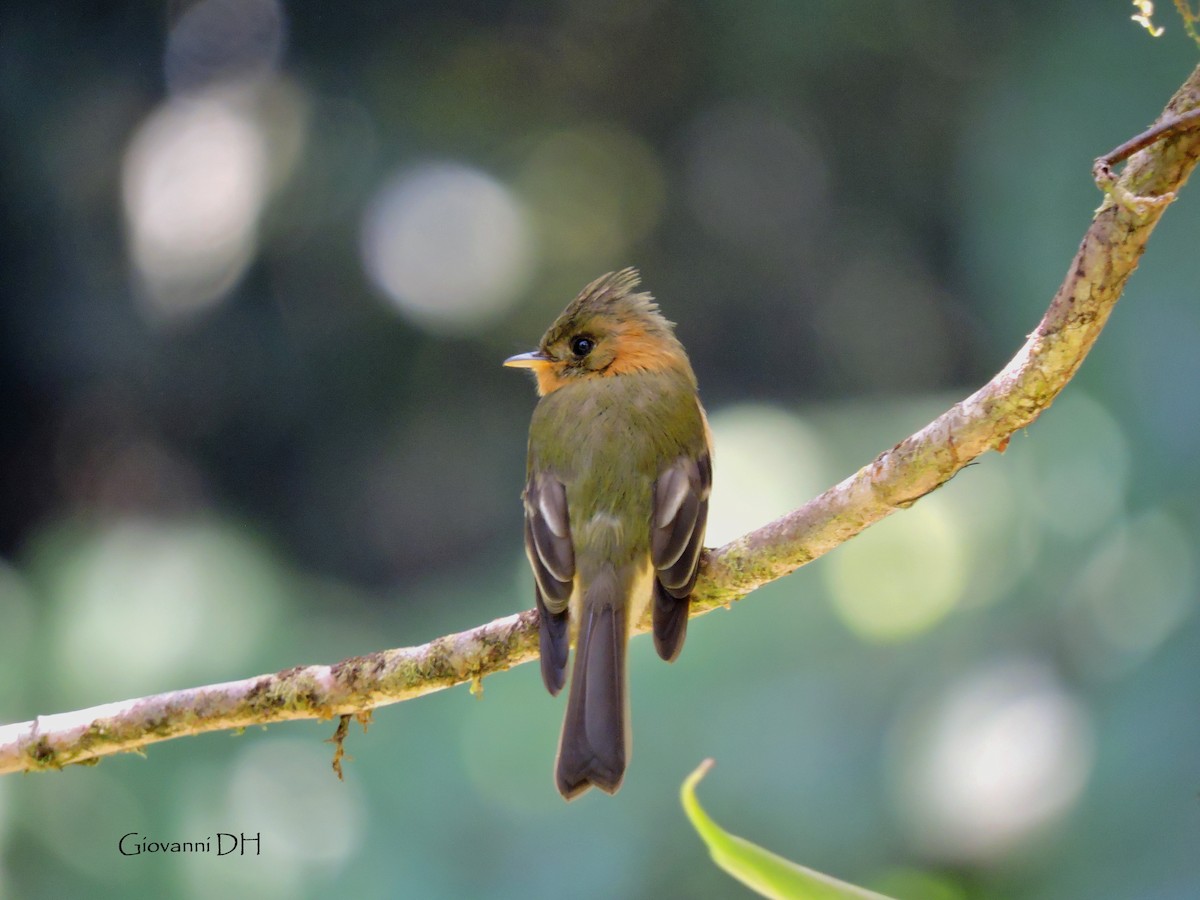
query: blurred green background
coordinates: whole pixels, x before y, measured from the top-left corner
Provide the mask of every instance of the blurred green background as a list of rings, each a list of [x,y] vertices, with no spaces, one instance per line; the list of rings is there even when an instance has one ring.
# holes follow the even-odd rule
[[[288,4],[267,0],[16,5],[0,21],[0,397],[0,721],[9,721],[423,641],[532,606],[519,507],[532,385],[500,360],[531,345],[580,286],[608,269],[637,264],[691,353],[717,438],[711,545],[778,516],[854,470],[993,375],[1038,321],[1099,201],[1089,163],[1149,123],[1198,59],[1167,3],[1158,41],[1130,22],[1127,2],[507,2]],[[353,731],[344,784],[330,772],[332,722],[173,741],[87,769],[0,779],[0,897],[747,897],[709,862],[676,803],[679,782],[706,755],[719,761],[699,796],[722,825],[808,865],[904,898],[1193,898],[1200,894],[1200,620],[1197,616],[1200,194],[1194,187],[1168,213],[1097,349],[1046,417],[920,504],[734,608],[694,622],[681,660],[666,667],[643,638],[631,647],[635,756],[622,793],[562,803],[550,775],[562,709],[529,666],[487,679],[482,700],[461,688],[379,711],[367,735]],[[262,833],[262,857],[119,856],[117,839],[131,830],[164,841],[201,840],[218,832]]]

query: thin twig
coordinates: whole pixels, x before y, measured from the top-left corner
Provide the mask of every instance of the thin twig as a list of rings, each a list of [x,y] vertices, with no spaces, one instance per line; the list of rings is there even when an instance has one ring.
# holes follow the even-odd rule
[[[1100,187],[1107,190],[1114,180],[1113,167],[1136,153],[1169,136],[1182,133],[1200,127],[1200,109],[1193,109],[1185,113],[1159,123],[1147,130],[1122,144],[1108,153],[1096,159],[1093,165],[1093,178]]]

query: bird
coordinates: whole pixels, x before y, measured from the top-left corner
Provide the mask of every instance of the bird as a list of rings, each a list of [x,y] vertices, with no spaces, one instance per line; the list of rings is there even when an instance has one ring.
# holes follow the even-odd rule
[[[650,607],[655,651],[667,662],[677,659],[685,639],[691,596],[700,566],[712,479],[711,436],[690,359],[651,294],[636,291],[641,279],[637,269],[627,268],[597,277],[572,300],[540,339],[537,349],[507,358],[503,365],[532,369],[539,398],[531,419],[523,503],[525,550],[534,576],[542,680],[552,696],[564,687],[571,638],[576,648],[555,767],[555,787],[569,801],[593,787],[614,795],[622,784],[632,750],[626,666],[627,638]]]

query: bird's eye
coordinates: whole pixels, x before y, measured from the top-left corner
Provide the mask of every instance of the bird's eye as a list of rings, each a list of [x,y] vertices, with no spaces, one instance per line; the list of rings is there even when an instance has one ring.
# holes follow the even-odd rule
[[[570,349],[573,355],[578,359],[583,359],[595,348],[595,341],[589,337],[583,336],[577,336],[570,341]]]

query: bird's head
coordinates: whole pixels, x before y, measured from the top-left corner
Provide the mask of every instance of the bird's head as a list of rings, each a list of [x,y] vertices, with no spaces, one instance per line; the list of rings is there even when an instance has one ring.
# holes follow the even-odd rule
[[[600,277],[587,286],[565,309],[542,337],[537,350],[516,355],[505,360],[505,366],[530,368],[536,376],[539,396],[544,396],[574,381],[673,368],[691,372],[685,352],[673,333],[673,324],[663,317],[650,294],[632,292],[641,280],[636,269],[627,268]]]

